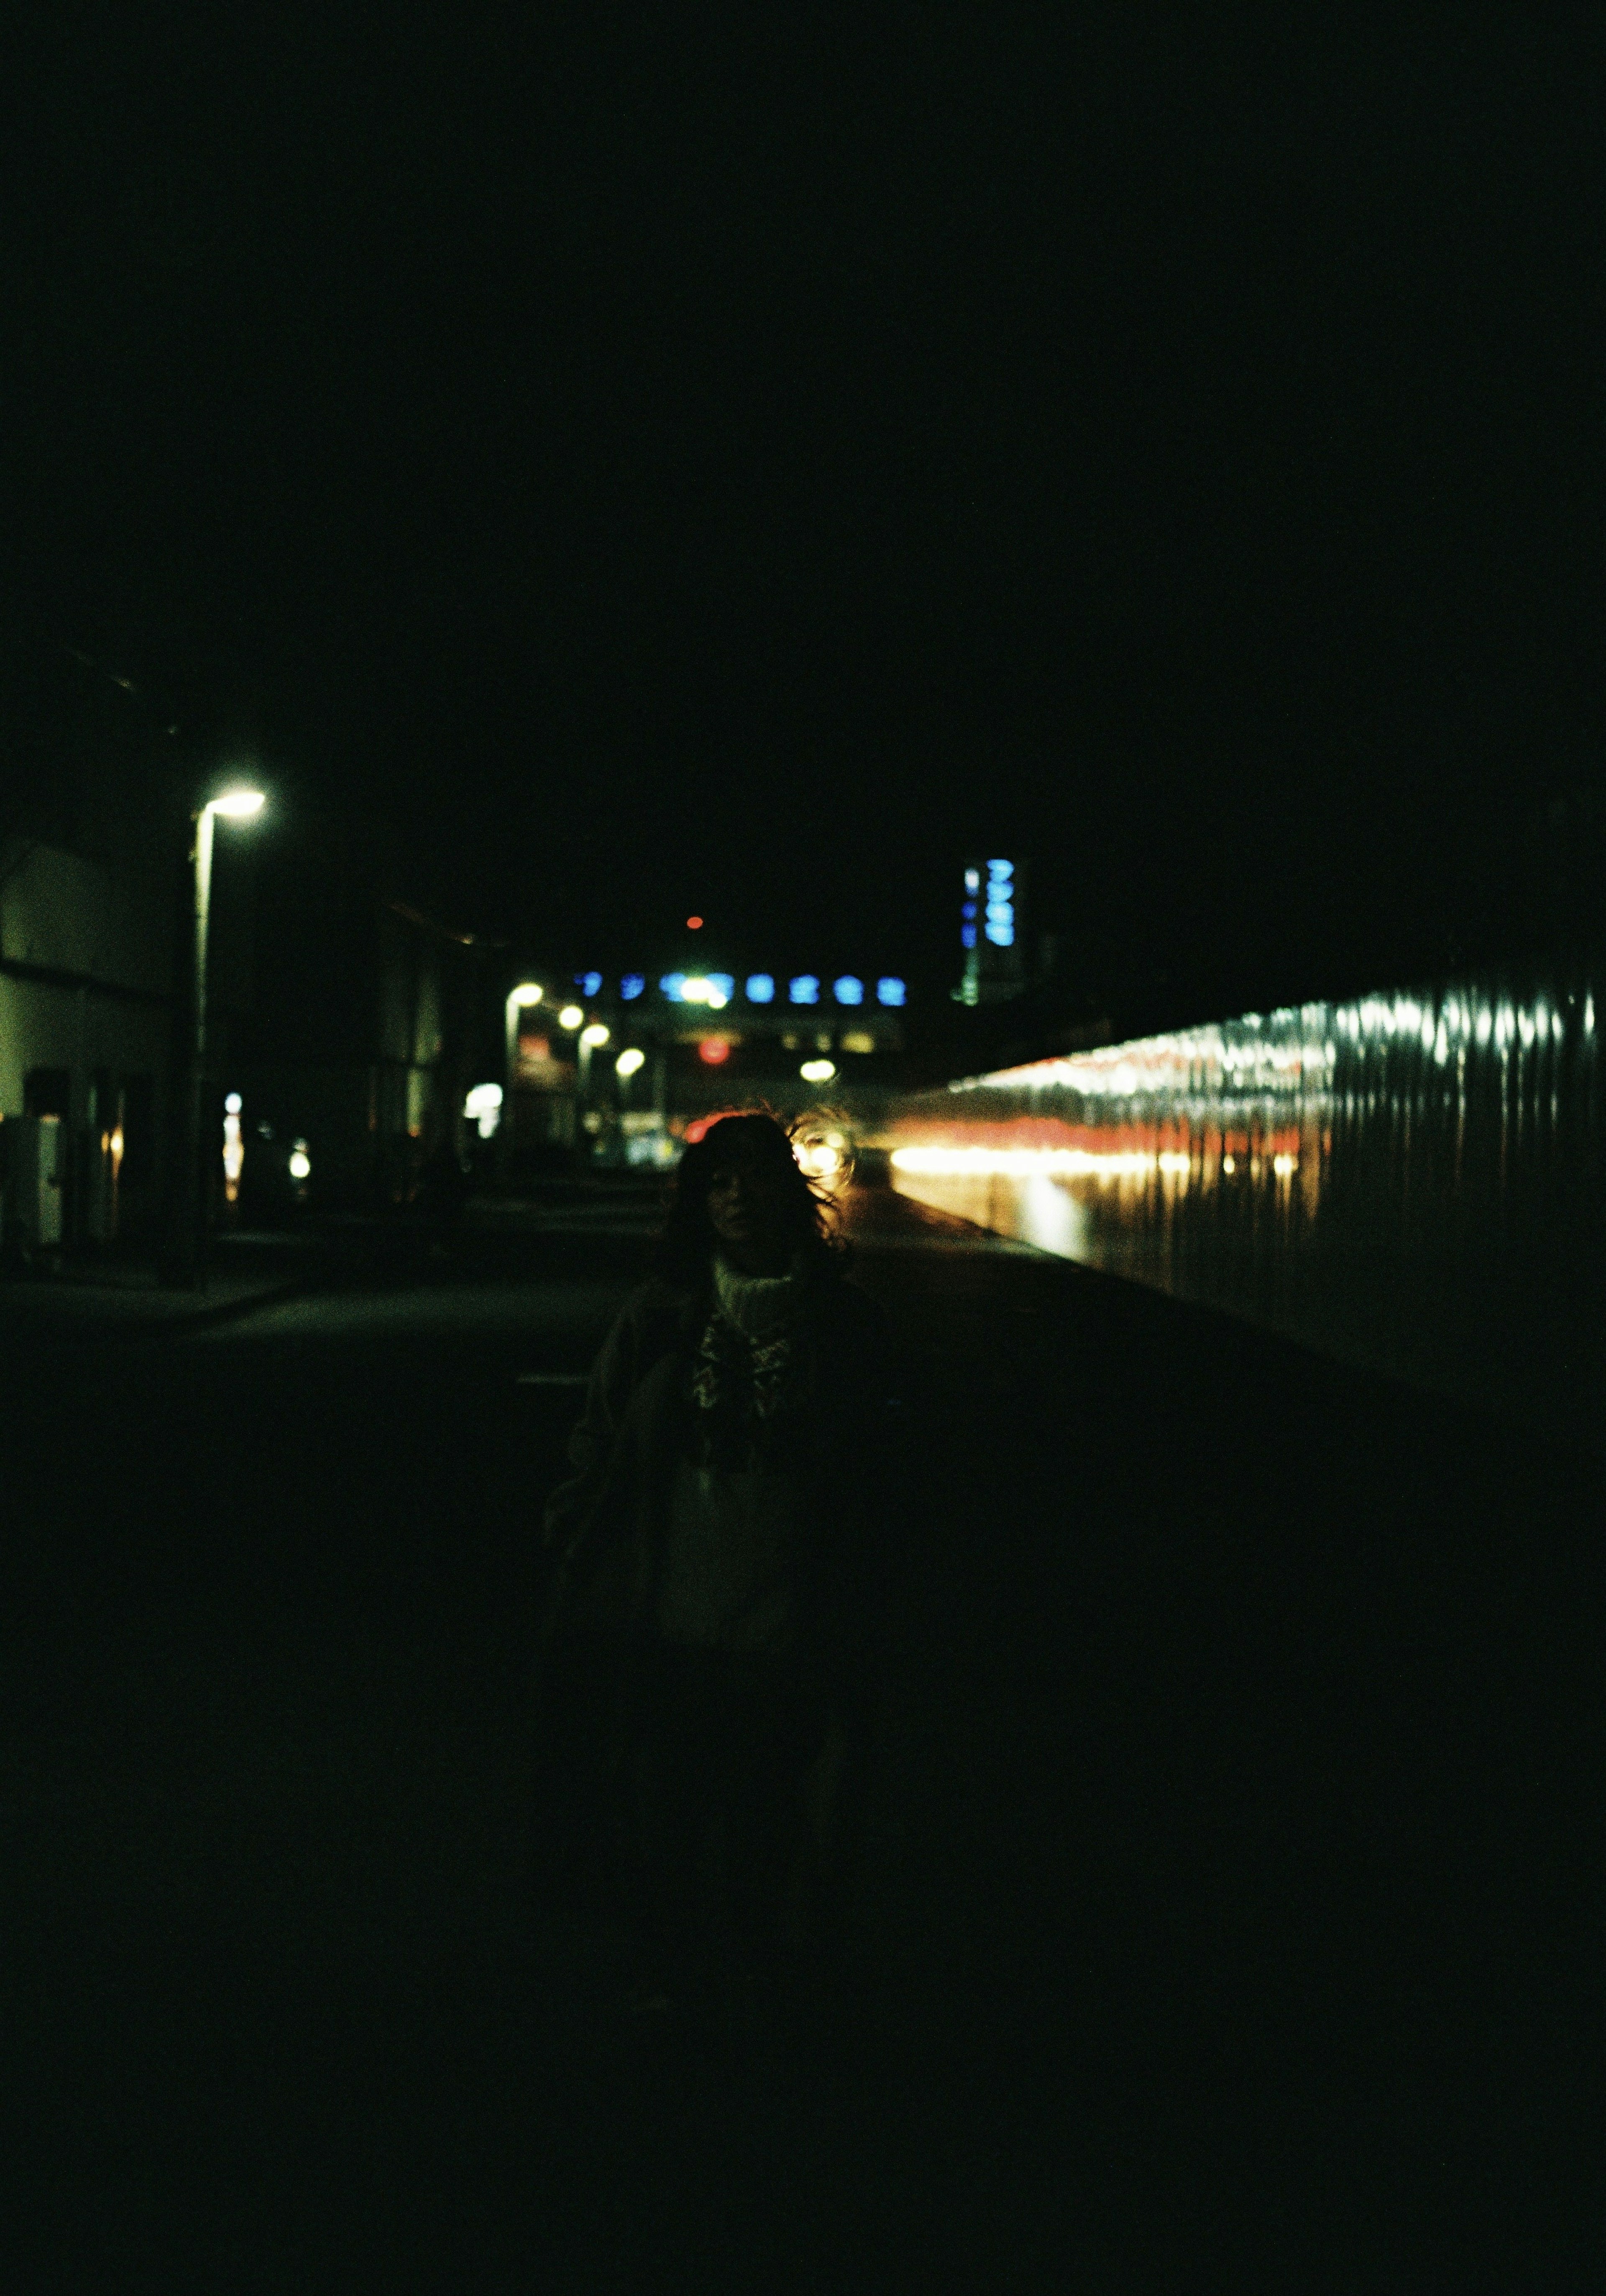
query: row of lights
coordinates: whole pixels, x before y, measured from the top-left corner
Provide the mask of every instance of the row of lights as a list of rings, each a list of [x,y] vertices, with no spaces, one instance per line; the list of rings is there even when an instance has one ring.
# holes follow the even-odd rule
[[[579,1044],[595,1050],[609,1043],[611,1032],[600,1021],[586,1023],[582,1008],[570,1003],[556,1013],[557,1024],[569,1031],[580,1030]],[[483,1137],[494,1126],[501,1103],[500,1087],[475,1086],[473,1107],[465,1106],[465,1114],[478,1118]],[[717,985],[720,976],[696,978],[684,982],[682,1002],[707,1004],[711,1009],[721,1009],[727,1000]],[[507,999],[510,1009],[530,1009],[542,1001],[545,993],[541,985],[527,981],[514,988]],[[813,1059],[802,1063],[799,1073],[805,1082],[825,1082],[836,1075],[836,1064],[828,1059]],[[614,1063],[616,1075],[627,1080],[642,1068],[646,1055],[638,1046],[622,1049]],[[729,1056],[728,1040],[716,1037],[702,1040],[698,1054],[707,1065],[720,1065]],[[577,975],[578,982],[591,995],[600,984],[601,975]]]
[[[734,1000],[737,991],[736,976],[724,972],[691,975],[674,971],[659,978],[659,992],[671,1003],[702,1004],[718,1011]],[[787,1001],[795,1006],[816,1006],[822,1001],[825,985],[819,976],[806,973],[790,978],[786,983]],[[831,996],[839,1005],[856,1008],[867,1003],[868,984],[859,977],[844,974],[829,984]],[[747,1003],[762,1007],[777,1001],[778,983],[776,977],[763,972],[746,976],[743,990]],[[898,976],[882,976],[874,982],[874,1000],[885,1009],[902,1009],[907,1002],[906,982]],[[634,1001],[645,993],[647,984],[645,975],[634,972],[622,975],[618,988],[622,1001]],[[576,983],[587,996],[596,996],[603,987],[604,976],[596,971],[575,975]]]

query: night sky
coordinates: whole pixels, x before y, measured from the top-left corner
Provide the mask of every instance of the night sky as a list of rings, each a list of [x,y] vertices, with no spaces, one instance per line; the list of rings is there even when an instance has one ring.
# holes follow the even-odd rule
[[[1302,994],[1454,943],[1537,804],[1601,771],[1602,136],[1600,17],[1327,11],[734,6],[451,11],[213,16],[62,12],[5,83],[4,614],[106,658],[254,747],[268,776],[391,820],[414,895],[469,929],[565,939],[615,965],[696,909],[738,957],[899,964],[934,984],[951,976],[957,865],[977,846],[1032,857],[1038,912],[1088,987],[1162,972],[1199,1016],[1241,988]]]

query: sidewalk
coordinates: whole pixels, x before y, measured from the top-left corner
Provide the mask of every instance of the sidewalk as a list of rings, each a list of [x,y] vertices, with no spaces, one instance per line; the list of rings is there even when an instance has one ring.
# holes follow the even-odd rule
[[[55,1268],[0,1281],[0,1345],[34,1339],[89,1340],[180,1332],[233,1319],[277,1300],[300,1296],[326,1278],[325,1257],[308,1241],[282,1234],[236,1234],[214,1239],[203,1283],[194,1290],[163,1288],[150,1261],[114,1258],[63,1261]]]

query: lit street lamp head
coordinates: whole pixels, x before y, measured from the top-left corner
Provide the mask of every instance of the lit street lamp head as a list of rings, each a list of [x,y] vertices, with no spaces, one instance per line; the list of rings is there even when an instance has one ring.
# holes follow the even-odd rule
[[[259,812],[265,802],[264,792],[243,789],[228,791],[211,800],[204,809],[207,813],[235,819],[250,817]]]

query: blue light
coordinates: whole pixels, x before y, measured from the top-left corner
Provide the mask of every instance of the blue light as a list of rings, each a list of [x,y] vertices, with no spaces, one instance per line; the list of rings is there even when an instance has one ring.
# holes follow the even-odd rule
[[[775,990],[775,978],[766,973],[756,973],[746,978],[745,991],[748,1001],[754,1004],[769,1004],[773,1000]]]
[[[736,986],[734,976],[722,972],[712,972],[704,976],[715,989],[729,1002],[734,996]]]
[[[793,978],[789,984],[789,1001],[795,1004],[814,1004],[819,1002],[820,983],[817,976],[803,975]]]
[[[838,1004],[844,1005],[854,1006],[863,1004],[863,982],[856,977],[844,975],[833,982],[833,992]]]
[[[991,924],[1007,924],[1012,922],[1013,913],[1012,904],[1006,900],[989,901],[986,909],[987,922]]]
[[[600,972],[589,971],[584,972],[577,972],[573,977],[575,984],[581,988],[584,995],[589,997],[596,996],[602,988],[604,976]]]
[[[895,977],[882,977],[877,980],[877,997],[879,1004],[887,1007],[902,1007],[906,998],[906,986],[902,979]]]
[[[989,923],[986,928],[986,937],[989,942],[997,947],[1011,947],[1015,937],[1012,925]]]
[[[666,998],[677,1002],[684,1001],[684,987],[688,976],[682,972],[674,972],[661,977],[659,984],[660,990]]]
[[[961,945],[968,950],[976,947],[976,929],[974,923],[966,923],[961,928]]]
[[[629,1001],[638,997],[644,991],[646,984],[644,976],[632,972],[622,976],[620,986],[620,993],[622,999]]]
[[[977,904],[974,901],[968,901],[962,905],[961,914],[964,921],[974,922],[977,913]]]
[[[987,866],[990,878],[995,882],[1011,879],[1013,875],[1013,864],[1006,859],[996,859],[988,861]]]

